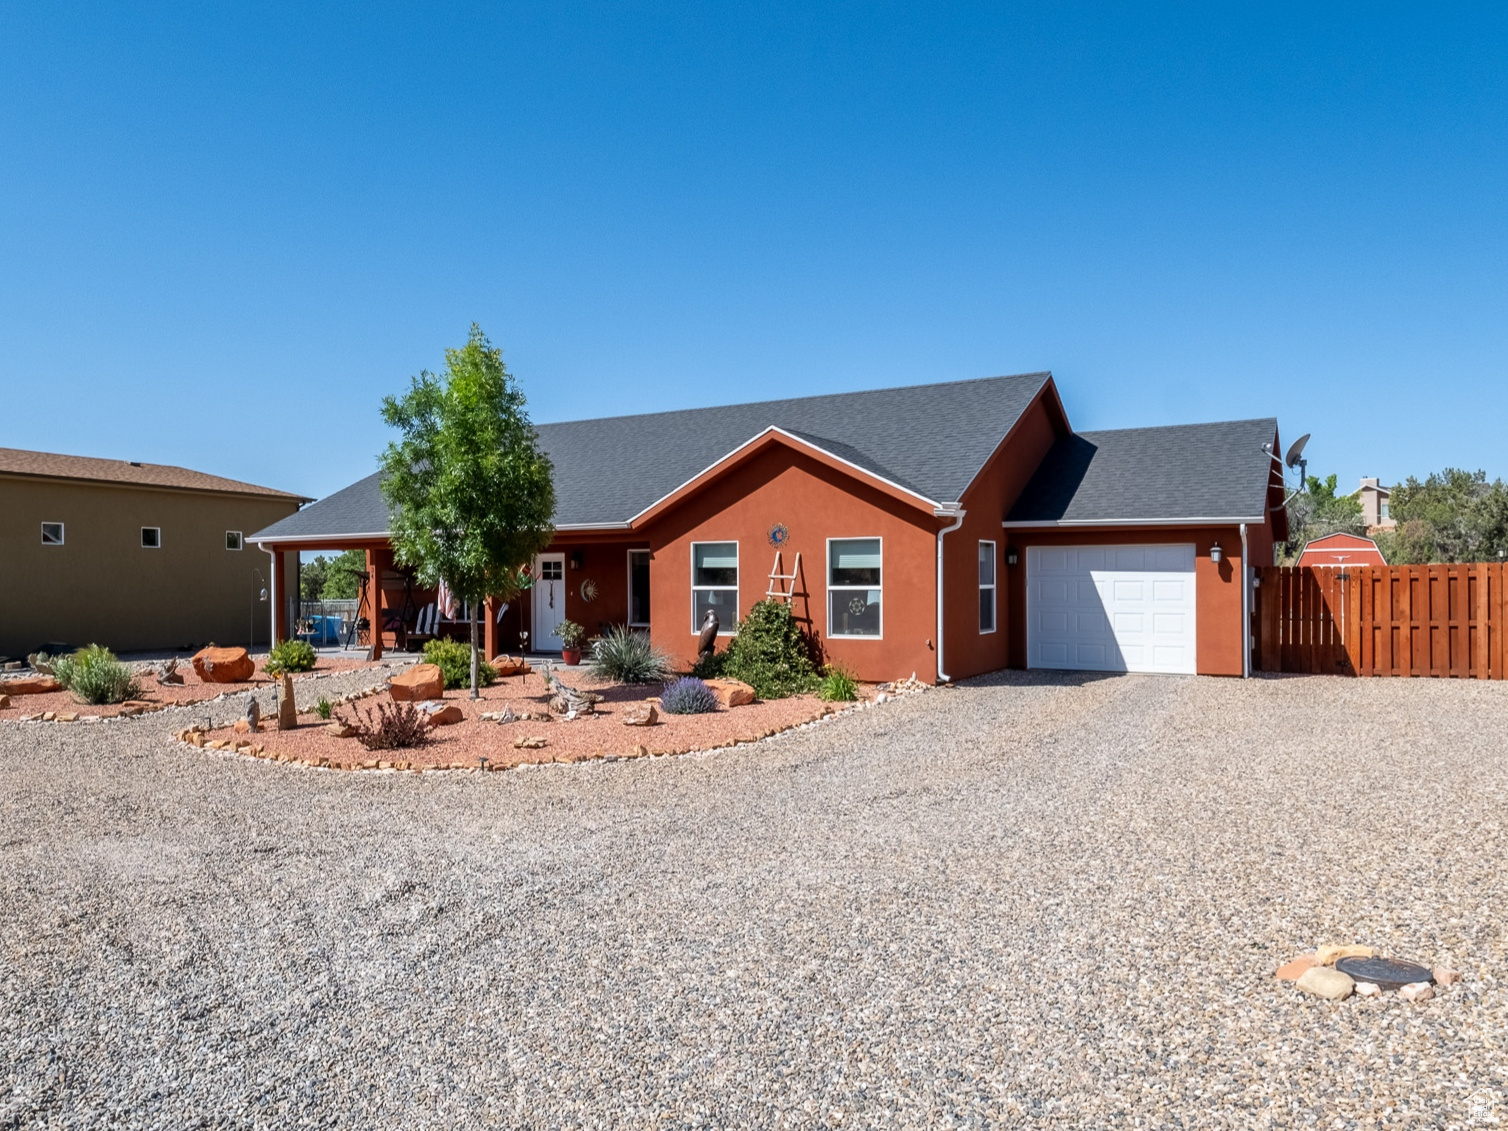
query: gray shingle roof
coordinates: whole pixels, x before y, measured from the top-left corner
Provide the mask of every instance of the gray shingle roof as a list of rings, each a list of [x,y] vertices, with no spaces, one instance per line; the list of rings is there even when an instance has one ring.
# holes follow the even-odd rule
[[[1220,518],[1257,521],[1264,517],[1271,461],[1261,445],[1273,442],[1278,421],[1265,419],[1080,433],[1061,438],[1052,448],[1008,514],[1007,522],[1113,523],[1138,520]]]
[[[777,426],[934,502],[955,502],[1026,408],[1051,377],[1046,372],[1023,375],[541,425],[537,427],[541,444],[554,463],[558,526],[609,525],[626,522],[768,428]],[[259,533],[256,538],[311,537],[383,533],[387,530],[387,510],[375,473]]]

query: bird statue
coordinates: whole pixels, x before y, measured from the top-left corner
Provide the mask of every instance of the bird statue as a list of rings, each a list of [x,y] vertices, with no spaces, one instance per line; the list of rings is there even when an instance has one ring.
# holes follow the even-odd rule
[[[719,620],[714,610],[709,609],[703,621],[699,631],[698,654],[699,660],[715,652],[716,640],[720,626]]]

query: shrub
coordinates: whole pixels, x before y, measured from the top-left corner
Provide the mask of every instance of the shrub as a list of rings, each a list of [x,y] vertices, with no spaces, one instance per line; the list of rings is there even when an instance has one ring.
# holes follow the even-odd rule
[[[565,648],[571,650],[579,648],[587,635],[586,629],[576,622],[569,620],[563,620],[557,625],[555,633],[561,640]]]
[[[444,677],[444,685],[447,689],[470,688],[471,647],[467,643],[450,639],[433,639],[424,645],[424,661],[440,668]],[[487,662],[479,659],[478,666],[478,686],[489,686],[498,678],[496,670]]]
[[[429,741],[430,735],[427,717],[410,702],[392,704],[378,704],[375,713],[355,711],[355,719],[348,724],[355,727],[357,740],[368,750],[385,750],[421,746]]]
[[[321,697],[316,704],[314,709],[317,716],[323,720],[329,720],[332,715],[332,705],[327,697]]]
[[[858,683],[851,671],[838,663],[828,663],[824,669],[824,673],[818,688],[818,695],[821,700],[849,702],[854,701],[858,698]]]
[[[711,688],[700,679],[693,677],[683,677],[665,686],[660,697],[661,708],[668,714],[694,714],[713,712],[717,707],[717,699]]]
[[[672,671],[670,659],[653,645],[648,634],[622,626],[613,626],[594,644],[590,667],[591,673],[598,677],[626,683],[642,684],[663,681]]]
[[[703,680],[723,677],[726,665],[727,653],[714,651],[699,657],[691,670],[692,675]]]
[[[277,644],[272,648],[264,665],[264,670],[268,675],[279,676],[285,673],[310,671],[314,668],[317,658],[315,650],[310,644],[302,640],[290,639]]]
[[[80,701],[95,705],[122,702],[140,695],[140,686],[131,668],[118,660],[109,649],[98,645],[91,645],[73,654],[54,661],[52,666],[54,677],[74,694]]]
[[[812,690],[818,681],[811,659],[811,650],[789,607],[783,602],[767,599],[756,603],[740,623],[726,653],[723,670],[725,675],[749,684],[760,699],[777,699]]]

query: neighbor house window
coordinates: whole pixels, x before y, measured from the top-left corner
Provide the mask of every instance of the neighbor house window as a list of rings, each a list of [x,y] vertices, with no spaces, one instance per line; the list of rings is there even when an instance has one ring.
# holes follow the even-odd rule
[[[693,606],[692,631],[698,633],[708,611],[714,612],[719,620],[719,634],[731,634],[736,626],[738,607],[738,542],[733,542],[692,543],[692,584]]]
[[[141,546],[144,548],[161,548],[161,533],[160,528],[154,527],[141,527]]]
[[[1385,500],[1380,503],[1380,516],[1383,521],[1387,521],[1390,516],[1389,502]]]
[[[226,531],[226,547],[227,551],[241,551],[243,548],[243,536],[241,531]]]
[[[981,540],[978,545],[979,623],[979,631],[983,634],[996,631],[996,542]]]
[[[62,522],[42,522],[41,527],[41,544],[46,545],[63,545],[65,528]]]
[[[648,627],[650,623],[649,587],[650,583],[650,550],[629,550],[628,554],[629,588],[629,624],[633,627]]]
[[[881,633],[881,599],[882,541],[878,538],[834,539],[828,541],[828,633],[830,637],[879,637]]]

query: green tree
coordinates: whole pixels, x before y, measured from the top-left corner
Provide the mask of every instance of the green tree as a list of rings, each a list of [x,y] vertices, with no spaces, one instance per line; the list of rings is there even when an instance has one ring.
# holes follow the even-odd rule
[[[320,554],[302,565],[300,571],[301,599],[305,601],[351,599],[358,595],[358,576],[366,567],[365,553],[358,550],[350,550],[330,559]]]
[[[1425,564],[1433,562],[1465,562],[1493,560],[1508,549],[1508,488],[1501,479],[1488,482],[1485,472],[1450,468],[1431,474],[1422,482],[1413,476],[1391,490],[1390,513],[1398,524],[1395,530],[1378,537],[1379,545],[1390,562],[1397,564]]]
[[[383,398],[382,418],[402,434],[381,456],[382,490],[393,511],[390,534],[398,563],[414,568],[423,584],[434,585],[443,579],[471,607],[471,698],[478,697],[478,608],[488,596],[512,599],[520,587],[523,568],[553,537],[554,492],[551,463],[538,446],[536,433],[528,418],[523,395],[481,329],[473,323],[466,346],[446,351],[446,371],[442,379],[424,370],[404,396]]]
[[[1338,495],[1338,475],[1331,474],[1322,479],[1314,475],[1306,479],[1306,492],[1297,495],[1289,501],[1287,509],[1290,533],[1284,552],[1285,561],[1295,561],[1304,545],[1315,538],[1338,532],[1365,534],[1359,500],[1353,495]]]

